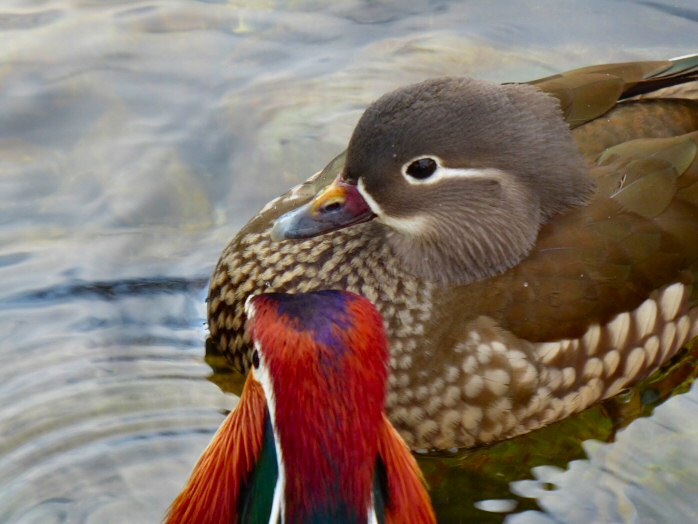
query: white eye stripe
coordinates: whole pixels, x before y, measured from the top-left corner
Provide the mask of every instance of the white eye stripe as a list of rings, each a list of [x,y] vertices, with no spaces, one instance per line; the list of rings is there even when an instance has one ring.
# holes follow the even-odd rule
[[[363,179],[359,178],[357,185],[358,191],[373,213],[377,216],[377,220],[397,230],[407,234],[417,234],[426,228],[426,221],[425,217],[418,215],[407,217],[393,217],[384,213],[380,206],[368,192],[365,187]]]
[[[431,155],[421,155],[410,160],[402,166],[401,172],[406,180],[413,185],[421,185],[434,184],[444,179],[465,178],[495,178],[500,173],[499,170],[492,168],[450,168],[443,166],[442,160],[438,157]],[[422,179],[414,178],[407,173],[408,168],[413,162],[426,158],[430,158],[436,162],[437,167],[433,174],[428,177]]]
[[[423,180],[415,180],[411,183],[434,183],[442,179],[465,178],[496,178],[500,174],[499,170],[492,168],[449,168],[440,166],[430,178]]]

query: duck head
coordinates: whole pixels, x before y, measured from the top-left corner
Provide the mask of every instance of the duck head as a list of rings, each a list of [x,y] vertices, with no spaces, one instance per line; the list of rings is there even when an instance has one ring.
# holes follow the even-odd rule
[[[275,439],[281,482],[284,493],[281,509],[287,522],[334,521],[343,517],[358,522],[367,517],[372,506],[372,490],[377,452],[378,434],[385,400],[388,368],[388,349],[381,317],[371,303],[355,294],[336,291],[321,291],[307,294],[268,294],[251,297],[247,303],[248,328],[255,345],[254,374],[263,386]]]
[[[318,522],[411,522],[432,524],[435,518],[418,468],[406,445],[384,415],[389,355],[382,317],[370,301],[347,291],[320,291],[294,295],[279,293],[250,296],[245,306],[254,347],[253,365],[237,408],[228,417],[198,463],[184,491],[174,502],[167,516],[168,524],[193,524],[254,521],[295,523]]]
[[[386,236],[405,268],[417,276],[444,283],[464,283],[503,272],[525,257],[535,242],[540,227],[554,214],[587,202],[595,189],[586,162],[578,151],[560,109],[558,100],[530,85],[498,85],[467,78],[441,78],[405,87],[381,97],[364,112],[351,137],[344,167],[336,180],[313,198],[309,203],[278,218],[272,231],[273,240],[311,237],[374,219],[384,225]]]

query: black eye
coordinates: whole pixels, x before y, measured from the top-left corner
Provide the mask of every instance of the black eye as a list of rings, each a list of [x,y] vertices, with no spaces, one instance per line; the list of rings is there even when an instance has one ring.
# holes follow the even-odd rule
[[[258,369],[260,364],[258,351],[256,350],[255,350],[252,355],[252,363],[254,368],[257,369]]]
[[[407,174],[416,179],[421,180],[428,178],[436,171],[437,167],[436,161],[429,157],[425,157],[414,161],[410,163],[406,170]]]

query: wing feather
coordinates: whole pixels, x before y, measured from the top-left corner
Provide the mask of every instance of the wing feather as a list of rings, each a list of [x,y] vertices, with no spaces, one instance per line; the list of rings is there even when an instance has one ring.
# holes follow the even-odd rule
[[[387,482],[387,499],[385,503],[386,520],[388,524],[435,524],[436,520],[429,496],[427,492],[421,471],[408,447],[385,416],[379,430],[378,452],[385,467]]]
[[[196,465],[184,489],[171,505],[165,519],[166,524],[209,524],[238,522],[238,502],[242,486],[246,483],[257,462],[263,441],[266,405],[266,401],[261,384],[250,373],[245,384],[240,401],[234,411],[229,414]]]

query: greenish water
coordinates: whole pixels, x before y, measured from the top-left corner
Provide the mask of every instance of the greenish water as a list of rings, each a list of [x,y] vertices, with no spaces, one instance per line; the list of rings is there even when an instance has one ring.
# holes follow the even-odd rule
[[[218,388],[232,379],[224,371],[213,377],[204,359],[206,282],[224,245],[264,203],[315,172],[343,148],[363,107],[382,93],[403,84],[443,74],[467,74],[494,81],[525,80],[596,62],[670,57],[698,51],[698,10],[692,1],[386,1],[193,1],[4,0],[0,6],[0,475],[0,523],[157,523],[236,397]],[[466,455],[422,459],[442,522],[502,521],[502,512],[545,508],[546,512],[513,516],[513,522],[686,522],[698,512],[696,473],[698,393],[689,387],[696,359],[690,354],[668,376],[558,426]],[[678,389],[683,392],[647,415],[662,397]]]

